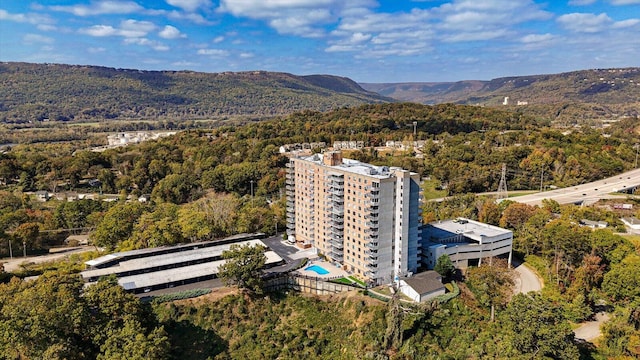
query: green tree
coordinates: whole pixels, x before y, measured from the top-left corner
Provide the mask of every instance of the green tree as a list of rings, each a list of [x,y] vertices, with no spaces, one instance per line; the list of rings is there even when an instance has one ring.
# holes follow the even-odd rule
[[[466,277],[466,283],[475,295],[478,302],[484,306],[490,307],[491,313],[491,320],[493,323],[495,316],[495,310],[496,306],[505,306],[513,291],[514,281],[514,277],[513,270],[508,268],[506,262],[501,262],[497,260],[493,260],[493,266],[489,265],[485,263],[478,267],[472,267],[467,270]]]
[[[446,278],[450,278],[455,272],[455,267],[450,258],[446,253],[437,259],[434,269],[437,273]]]
[[[506,358],[520,358],[525,359],[529,358],[540,359],[548,358],[559,359],[579,359],[578,349],[574,343],[574,334],[563,314],[562,308],[557,304],[539,293],[530,293],[526,294],[516,294],[502,314],[501,319],[504,327],[507,331],[506,340],[512,345],[507,348],[508,353],[502,355]]]
[[[262,292],[262,283],[261,272],[266,262],[265,247],[260,245],[255,246],[234,244],[227,250],[223,251],[222,256],[227,262],[218,268],[218,275],[227,285],[231,284],[235,284],[240,288],[258,294]]]
[[[102,220],[97,226],[90,236],[96,246],[100,246],[109,249],[114,249],[123,241],[128,239],[132,234],[135,224],[145,209],[143,204],[136,202],[119,203],[109,209],[105,214]]]
[[[631,254],[620,263],[613,265],[610,271],[605,274],[602,285],[602,290],[613,299],[618,300],[630,300],[640,296],[640,256],[635,254]]]

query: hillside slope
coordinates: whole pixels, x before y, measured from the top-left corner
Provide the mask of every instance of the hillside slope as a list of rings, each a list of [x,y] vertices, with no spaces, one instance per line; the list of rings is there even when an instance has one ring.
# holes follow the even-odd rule
[[[428,104],[451,102],[463,104],[476,104],[488,106],[503,106],[505,97],[509,97],[508,106],[517,106],[519,111],[550,118],[554,120],[569,121],[590,119],[615,118],[626,116],[637,116],[640,112],[640,68],[624,68],[620,69],[603,69],[585,70],[556,74],[497,78],[489,81],[463,81],[447,83],[408,83],[386,84],[360,84],[366,89],[403,101],[412,101]]]
[[[88,66],[50,64],[0,63],[0,122],[20,122],[50,120],[110,119],[115,118],[152,119],[158,118],[175,119],[198,119],[232,115],[269,116],[286,114],[305,109],[322,111],[345,106],[392,101],[394,100],[366,91],[350,79],[327,75],[297,76],[290,74],[259,71],[247,72],[201,73],[186,71],[147,71]]]

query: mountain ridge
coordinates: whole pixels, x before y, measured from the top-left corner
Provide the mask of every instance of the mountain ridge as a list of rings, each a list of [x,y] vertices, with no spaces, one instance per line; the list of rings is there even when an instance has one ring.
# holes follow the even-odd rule
[[[280,72],[254,71],[207,73],[188,71],[155,71],[131,69],[123,69],[86,65],[42,64],[2,62],[0,66],[0,122],[20,122],[54,120],[119,119],[200,119],[238,115],[242,116],[265,117],[287,114],[307,109],[323,111],[346,106],[353,106],[368,103],[390,102],[395,100],[362,89],[355,81],[347,78],[329,75],[313,75],[301,76]]]
[[[451,103],[489,106],[503,106],[507,97],[507,107],[515,106],[517,110],[540,116],[547,116],[552,120],[570,121],[578,119],[613,118],[629,116],[637,116],[640,112],[640,67],[628,67],[626,68],[579,70],[564,73],[502,77],[486,81],[480,80],[466,80],[454,82],[369,83],[359,83],[365,90],[374,91],[400,101],[412,101],[426,104]]]

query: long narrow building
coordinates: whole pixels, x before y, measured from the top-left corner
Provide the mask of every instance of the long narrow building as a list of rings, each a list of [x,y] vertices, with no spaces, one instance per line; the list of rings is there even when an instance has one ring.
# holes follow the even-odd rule
[[[365,280],[384,284],[418,270],[420,257],[420,225],[419,200],[420,196],[419,175],[400,168],[377,166],[350,159],[343,159],[340,151],[335,151],[304,157],[292,157],[288,165],[287,182],[287,235],[301,247],[312,247],[339,266]]]

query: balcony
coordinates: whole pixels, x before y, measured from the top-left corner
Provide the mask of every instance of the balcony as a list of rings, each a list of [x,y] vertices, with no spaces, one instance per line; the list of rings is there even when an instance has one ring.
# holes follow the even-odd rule
[[[331,251],[332,253],[337,255],[342,256],[344,255],[344,251],[342,249],[334,248]]]
[[[295,174],[290,173],[286,173],[285,178],[288,180],[293,180],[295,176],[293,175]]]
[[[373,214],[375,213],[376,214],[378,213],[379,209],[378,205],[371,205],[370,203],[370,205],[364,208],[364,210]]]
[[[332,195],[330,198],[331,201],[335,203],[342,204],[344,203],[344,197],[339,195]],[[344,191],[342,191],[342,194],[344,194]]]
[[[344,246],[342,242],[341,241],[331,240],[330,243],[331,244],[333,249],[340,249],[340,250],[344,249]]]
[[[370,242],[366,244],[367,249],[376,250],[379,248],[379,243],[377,242]]]
[[[293,162],[289,162],[284,165],[288,168],[294,168],[295,166]]]
[[[343,189],[331,188],[329,191],[329,193],[335,196],[341,197],[344,196],[344,191]],[[333,196],[332,197],[333,199]]]
[[[295,217],[287,217],[287,218],[286,222],[290,224],[295,224]]]
[[[372,199],[368,204],[371,206],[376,208],[377,211],[378,207],[380,204],[379,200],[375,199]]]
[[[378,266],[377,268],[377,264],[369,264],[365,267],[368,267],[366,268],[373,272],[377,272]]]
[[[289,213],[293,214],[294,212],[295,214],[295,207],[293,206],[287,206],[286,208],[286,212]]]
[[[286,206],[289,207],[293,207],[295,206],[295,202],[292,200],[287,200],[286,202]]]
[[[366,276],[373,279],[377,277],[377,271],[369,271],[365,273],[365,277]]]
[[[377,256],[377,250],[369,249],[365,250],[365,255],[373,255]]]
[[[372,193],[367,193],[366,192],[365,197],[372,200],[378,200],[380,196],[379,197],[379,192],[374,193],[376,194]]]
[[[331,251],[329,255],[332,259],[338,262],[342,262],[344,258],[343,255],[337,254],[336,252],[332,251]]]
[[[287,233],[288,236],[292,236],[295,235],[295,231],[292,229],[287,229],[286,233]]]
[[[377,235],[378,233],[378,228],[368,228],[367,230],[366,228],[364,232],[368,235],[372,236],[373,235]]]
[[[337,223],[331,223],[330,226],[332,227],[332,231],[334,229],[336,229],[340,231],[340,233],[342,233],[344,228],[344,224],[343,223],[339,223],[335,222]]]
[[[367,222],[364,224],[368,227],[373,228],[378,228],[379,226],[378,222],[377,221],[373,221],[371,222]]]
[[[331,210],[332,214],[339,215],[343,215],[344,213],[344,207],[342,206],[333,206]]]
[[[371,213],[367,215],[365,215],[365,217],[367,220],[376,221],[376,223],[379,219],[379,215],[376,213]]]

